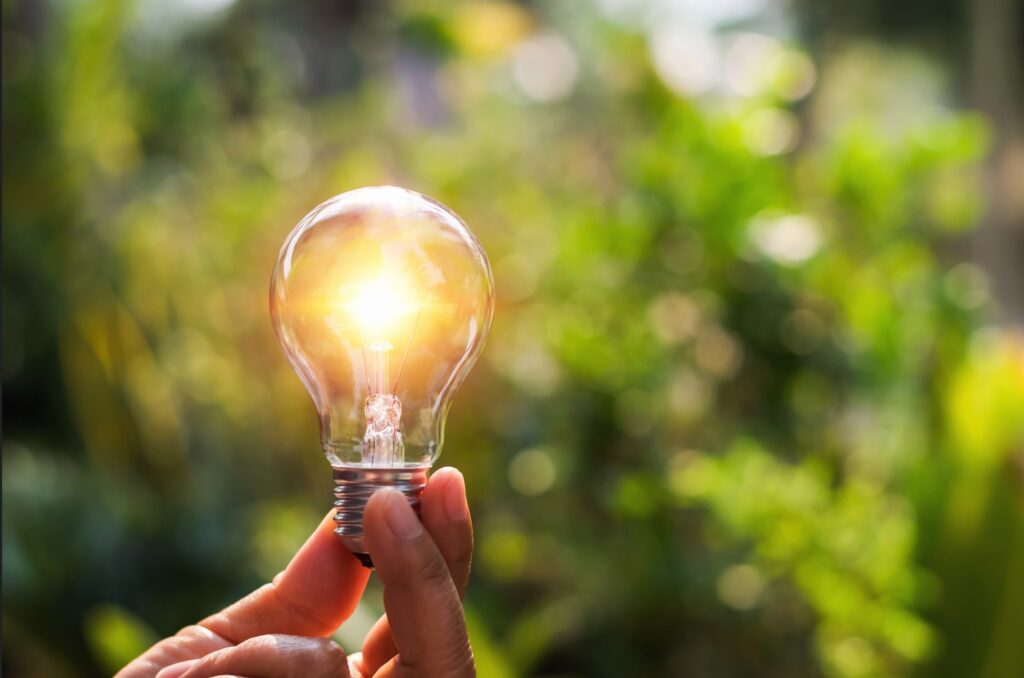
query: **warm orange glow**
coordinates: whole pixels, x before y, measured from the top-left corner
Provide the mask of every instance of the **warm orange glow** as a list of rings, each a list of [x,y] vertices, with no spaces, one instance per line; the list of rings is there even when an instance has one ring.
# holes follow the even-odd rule
[[[406,285],[394,278],[381,275],[369,282],[360,285],[347,295],[344,307],[356,326],[371,339],[382,339],[395,330],[404,319],[417,311],[418,305],[413,300]]]
[[[317,406],[325,452],[333,465],[416,464],[432,461],[442,445],[443,421],[450,399],[480,351],[493,313],[493,279],[482,248],[458,217],[437,203],[415,193],[391,187],[377,187],[342,194],[317,207],[292,231],[281,250],[271,284],[271,309],[279,341]]]

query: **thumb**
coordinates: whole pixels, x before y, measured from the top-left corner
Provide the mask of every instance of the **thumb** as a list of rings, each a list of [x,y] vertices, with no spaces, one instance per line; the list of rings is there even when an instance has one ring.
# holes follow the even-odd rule
[[[377,490],[368,503],[364,518],[365,536],[379,576],[384,586],[384,602],[390,627],[398,652],[381,670],[385,676],[475,676],[472,654],[459,595],[443,556],[431,536],[422,525],[405,497],[398,491]]]
[[[340,542],[334,534],[332,514],[328,514],[282,572],[272,581],[220,612],[201,621],[200,625],[236,644],[253,637],[269,634],[283,634],[313,637],[330,635],[353,612],[368,580],[369,572]]]

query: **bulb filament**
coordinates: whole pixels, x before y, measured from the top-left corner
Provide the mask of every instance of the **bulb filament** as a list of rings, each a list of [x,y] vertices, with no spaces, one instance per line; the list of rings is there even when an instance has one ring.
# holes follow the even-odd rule
[[[368,348],[370,356],[367,362],[369,393],[364,406],[364,414],[367,422],[363,442],[363,463],[371,466],[382,467],[401,466],[404,462],[404,445],[400,428],[402,409],[402,403],[389,384],[390,356],[394,346],[388,341],[373,341]]]

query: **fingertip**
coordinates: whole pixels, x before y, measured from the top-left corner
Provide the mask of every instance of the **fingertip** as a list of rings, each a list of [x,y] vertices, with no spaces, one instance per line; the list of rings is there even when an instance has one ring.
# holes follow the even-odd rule
[[[363,523],[364,536],[371,551],[378,551],[388,543],[392,537],[391,531],[387,523],[386,515],[389,497],[402,494],[392,488],[382,488],[375,491],[368,501],[364,510]]]
[[[296,571],[306,574],[305,570],[328,570],[349,565],[348,553],[335,534],[334,511],[330,510],[325,516],[310,536],[291,559],[285,570],[276,577],[274,581],[278,584],[291,578]],[[353,569],[358,572],[358,567]]]
[[[335,528],[335,524],[334,520],[336,509],[332,509],[327,512],[314,532],[314,534],[325,533],[333,533]]]
[[[385,515],[388,527],[396,538],[403,541],[411,541],[423,534],[424,529],[418,517],[406,497],[400,493],[395,492],[386,499]]]
[[[424,507],[428,513],[436,518],[441,518],[445,521],[458,524],[466,522],[469,517],[469,513],[464,476],[459,470],[453,467],[444,467],[433,474],[424,493]]]
[[[439,481],[446,482],[454,475],[462,475],[458,468],[447,466],[439,469],[435,470],[430,479],[430,482]]]
[[[389,487],[378,489],[372,494],[365,507],[363,520],[364,530],[368,527],[372,527],[383,526],[384,515],[389,497],[396,494],[401,494],[396,490]]]
[[[305,558],[309,557],[310,552],[331,551],[338,551],[339,542],[334,535],[334,510],[332,509],[325,516],[292,558],[285,570],[297,565]]]
[[[389,497],[401,493],[393,487],[383,487],[374,491],[367,502],[366,509],[367,512],[380,509],[375,507],[383,507],[384,503],[386,503]]]
[[[456,469],[451,469],[451,474],[443,489],[444,495],[443,505],[448,518],[454,522],[459,523],[465,522],[469,517],[469,512],[464,475]]]

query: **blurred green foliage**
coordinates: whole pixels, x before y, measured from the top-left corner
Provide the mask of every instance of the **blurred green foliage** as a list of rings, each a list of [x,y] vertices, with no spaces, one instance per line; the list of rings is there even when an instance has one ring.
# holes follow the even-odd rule
[[[330,484],[311,405],[277,347],[267,318],[266,289],[278,245],[304,212],[333,194],[363,185],[397,183],[438,198],[462,215],[482,239],[495,267],[500,302],[490,345],[453,409],[443,461],[465,470],[478,531],[477,565],[466,608],[482,675],[895,676],[1011,676],[1024,664],[1024,345],[1019,334],[984,324],[992,308],[985,272],[965,261],[964,236],[982,214],[977,166],[988,145],[985,121],[942,108],[941,71],[920,57],[889,47],[851,42],[810,56],[796,39],[774,40],[736,19],[696,38],[667,24],[650,30],[612,3],[282,3],[4,2],[3,356],[4,384],[3,525],[4,657],[11,676],[103,675],[152,642],[235,598],[276,573],[326,508]],[[338,637],[351,648],[381,603],[372,594]]]

